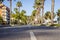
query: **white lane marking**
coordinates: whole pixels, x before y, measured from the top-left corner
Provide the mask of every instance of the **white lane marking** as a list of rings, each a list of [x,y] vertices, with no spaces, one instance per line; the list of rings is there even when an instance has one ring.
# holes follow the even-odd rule
[[[30,33],[31,40],[37,40],[37,39],[32,31]]]

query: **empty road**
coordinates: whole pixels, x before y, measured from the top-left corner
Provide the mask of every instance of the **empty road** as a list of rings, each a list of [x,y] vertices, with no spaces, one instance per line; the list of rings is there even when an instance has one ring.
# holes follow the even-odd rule
[[[33,31],[32,29],[30,30],[21,31],[15,32],[15,31],[13,32],[9,31],[11,32],[6,32],[0,33],[0,40],[60,40],[60,29],[36,29],[36,27]],[[0,32],[1,32],[1,31],[0,30]]]

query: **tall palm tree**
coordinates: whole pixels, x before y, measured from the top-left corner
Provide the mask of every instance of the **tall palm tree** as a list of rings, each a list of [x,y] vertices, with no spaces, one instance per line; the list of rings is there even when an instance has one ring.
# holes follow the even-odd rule
[[[18,8],[20,12],[20,8],[22,5],[21,1],[18,1],[16,5]]]
[[[35,0],[35,7],[37,11],[36,13],[36,17],[37,16],[41,17],[39,16],[40,14],[41,8],[42,10],[42,16],[41,25],[43,22],[43,18],[44,8],[44,4],[45,0]]]
[[[10,2],[10,15],[12,12],[12,0],[6,0]],[[9,23],[7,24],[10,24],[10,20]],[[14,1],[15,1],[16,0],[14,0]],[[11,15],[10,16],[11,18]]]
[[[43,18],[44,10],[44,4],[45,0],[42,0],[42,17],[41,24],[43,24],[44,16]]]
[[[53,15],[54,11],[54,8],[55,0],[51,0],[52,4],[51,5],[51,24],[53,24],[53,19],[54,13]]]
[[[36,19],[39,19],[40,15],[41,7],[41,0],[35,0],[34,8],[37,10],[35,17],[36,15]]]
[[[10,13],[12,13],[12,0],[8,0],[10,3]]]
[[[11,19],[12,7],[12,0],[8,0],[10,3],[10,17]],[[10,24],[11,20],[7,23]]]

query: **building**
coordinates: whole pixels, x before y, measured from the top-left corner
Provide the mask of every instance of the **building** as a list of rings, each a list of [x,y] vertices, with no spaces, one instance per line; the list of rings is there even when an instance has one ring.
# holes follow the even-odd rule
[[[3,19],[3,21],[6,21],[4,22],[9,23],[10,21],[10,12],[9,8],[4,5],[5,4],[0,4],[0,15]]]

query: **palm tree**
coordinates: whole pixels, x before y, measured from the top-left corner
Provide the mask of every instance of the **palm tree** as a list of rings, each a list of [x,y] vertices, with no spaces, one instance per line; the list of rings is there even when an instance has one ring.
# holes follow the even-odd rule
[[[22,10],[21,13],[24,14],[27,12],[24,10]]]
[[[27,18],[26,14],[25,16],[26,12],[25,10],[22,10],[20,14],[21,19],[20,20],[25,24],[27,24]]]
[[[46,24],[51,23],[51,12],[49,11],[47,11],[44,16],[45,20],[44,21]]]
[[[45,0],[42,0],[42,17],[41,24],[43,24],[43,22],[44,16],[43,18],[44,10],[44,4]]]
[[[57,13],[58,18],[57,21],[58,19],[58,24],[60,24],[60,8]]]
[[[47,11],[44,16],[46,20],[51,19],[51,12],[49,11]]]
[[[33,25],[35,18],[36,10],[33,10],[31,16],[31,21]]]
[[[44,17],[47,21],[51,23],[51,12],[49,11],[47,11],[44,16]],[[54,14],[53,19],[57,16],[55,15],[57,14],[53,13]]]
[[[17,14],[19,12],[18,9],[19,8],[14,8],[14,10]]]
[[[35,7],[37,11],[36,14],[37,18],[39,16],[40,18],[40,12],[42,8],[42,14],[41,25],[43,22],[43,18],[44,8],[44,4],[45,0],[35,0],[35,2],[34,9]]]
[[[11,19],[12,7],[12,0],[8,0],[10,3],[10,17]],[[10,21],[7,23],[10,24],[11,20],[10,18]]]
[[[35,2],[34,7],[37,11],[35,15],[36,19],[39,19],[40,15],[41,7],[41,1],[43,0],[35,0]]]
[[[10,3],[10,13],[12,13],[12,0],[8,0]]]
[[[20,8],[22,5],[21,1],[18,1],[16,5],[18,8],[20,12]]]
[[[8,0],[10,3],[10,15],[12,12],[12,0]],[[10,20],[9,23],[7,24],[10,24]],[[11,18],[11,15],[10,16]]]
[[[53,15],[54,11],[54,6],[55,0],[50,0],[52,1],[51,8],[51,24],[53,24],[53,19],[54,13]]]

